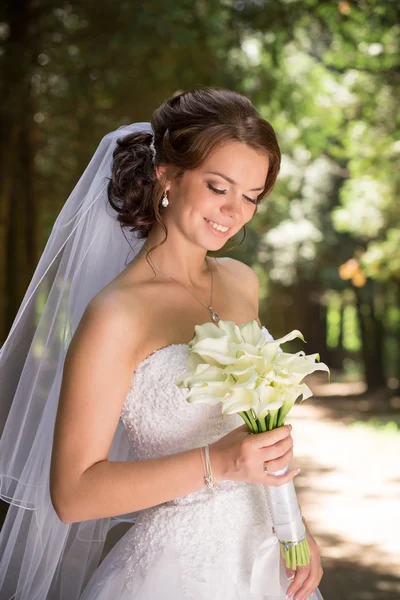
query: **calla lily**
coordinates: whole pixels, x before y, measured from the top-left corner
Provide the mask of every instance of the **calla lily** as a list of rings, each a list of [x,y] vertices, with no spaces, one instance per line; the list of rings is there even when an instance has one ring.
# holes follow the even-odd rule
[[[242,411],[247,411],[253,408],[258,402],[258,395],[254,392],[250,390],[243,388],[234,388],[232,392],[228,394],[223,398],[222,403],[222,414],[234,414],[238,413]]]
[[[284,352],[279,346],[296,338],[305,339],[299,330],[293,330],[281,338],[274,340],[255,320],[240,326],[231,321],[219,320],[218,324],[210,323],[195,326],[195,334],[189,344],[190,350],[185,372],[175,382],[178,387],[185,387],[189,389],[188,401],[213,405],[221,401],[223,414],[239,413],[257,431],[282,425],[288,413],[298,398],[302,395],[302,401],[310,397],[313,392],[302,381],[305,376],[317,370],[330,371],[326,364],[320,363],[318,354],[306,355],[303,350],[294,354]]]
[[[319,362],[320,356],[318,353],[306,356],[302,351],[293,355],[286,353],[280,355],[276,361],[277,365],[288,370],[292,373],[301,374],[303,377],[317,370],[323,370],[329,372],[329,369],[326,364]]]
[[[259,326],[256,320],[253,320],[248,323],[240,326],[240,330],[244,341],[252,345],[257,347],[261,347],[265,341],[265,338],[260,327]]]
[[[187,397],[187,401],[192,404],[203,404],[207,406],[214,406],[220,403],[222,398],[226,394],[224,393],[222,397],[214,392],[210,394],[207,388],[195,388],[189,393]]]
[[[200,339],[191,347],[191,351],[206,359],[204,362],[215,365],[227,365],[233,363],[236,357],[231,356],[228,337],[224,335],[224,337]]]
[[[197,366],[194,372],[188,369],[179,377],[175,381],[175,385],[182,384],[178,386],[191,388],[195,386],[207,384],[207,383],[217,381],[226,381],[227,376],[222,369],[216,366],[202,363]]]
[[[243,341],[243,339],[240,328],[235,322],[231,321],[220,321],[218,324],[220,330],[224,331],[228,336],[229,340],[233,343],[241,344]]]

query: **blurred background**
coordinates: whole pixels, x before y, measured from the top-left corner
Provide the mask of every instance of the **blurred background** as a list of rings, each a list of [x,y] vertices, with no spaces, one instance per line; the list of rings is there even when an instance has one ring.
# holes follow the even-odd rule
[[[400,596],[400,471],[397,460],[400,453],[400,168],[400,3],[396,0],[222,0],[85,0],[66,2],[51,0],[13,0],[0,6],[0,345],[4,342],[59,211],[89,161],[102,136],[124,124],[149,120],[154,109],[167,97],[199,85],[224,86],[246,94],[276,130],[283,154],[282,167],[276,188],[249,225],[244,243],[228,254],[254,267],[261,280],[260,319],[275,337],[299,328],[307,339],[306,353],[319,352],[332,371],[331,383],[324,374],[310,379],[315,396],[294,408],[288,421],[294,425],[295,461],[303,469],[296,481],[300,505],[321,550],[324,575],[320,588],[325,600],[385,600]]]

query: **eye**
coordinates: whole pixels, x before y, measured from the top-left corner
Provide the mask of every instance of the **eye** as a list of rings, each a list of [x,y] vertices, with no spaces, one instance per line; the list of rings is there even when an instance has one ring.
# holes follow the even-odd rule
[[[257,199],[253,199],[246,196],[243,197],[247,198],[245,199],[254,204],[257,204],[258,202],[258,200]]]
[[[220,194],[225,194],[226,192],[226,190],[221,190],[214,187],[213,185],[208,182],[207,181],[207,186],[213,193]]]
[[[221,190],[217,188],[214,187],[211,183],[207,182],[207,186],[209,190],[216,194],[225,194],[227,190]],[[246,196],[244,196],[245,199],[250,202],[257,205],[258,201],[257,199],[253,199]]]

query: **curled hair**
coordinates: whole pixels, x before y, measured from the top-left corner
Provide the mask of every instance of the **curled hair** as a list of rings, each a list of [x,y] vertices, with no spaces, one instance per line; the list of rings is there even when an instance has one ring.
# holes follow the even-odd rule
[[[258,197],[258,203],[272,191],[280,169],[281,153],[274,130],[270,123],[261,117],[248,98],[232,90],[221,88],[200,87],[193,90],[181,93],[166,100],[154,112],[151,121],[154,137],[155,156],[154,161],[150,146],[153,136],[145,132],[138,132],[119,139],[113,156],[114,160],[111,179],[108,186],[108,196],[110,203],[118,214],[118,219],[122,225],[139,231],[139,237],[146,237],[154,224],[158,221],[166,236],[161,243],[165,243],[168,233],[160,213],[160,202],[166,182],[157,180],[155,166],[165,164],[175,167],[173,177],[181,177],[185,171],[199,168],[211,153],[223,144],[233,141],[241,142],[260,152],[264,152],[269,157],[269,166],[264,188]]]
[[[118,220],[123,226],[127,226],[140,231],[140,237],[145,237],[156,219],[153,199],[157,179],[150,149],[150,145],[153,135],[146,132],[135,132],[117,140],[116,148],[113,153],[113,161],[111,177],[107,187],[108,199],[111,205],[118,214]]]

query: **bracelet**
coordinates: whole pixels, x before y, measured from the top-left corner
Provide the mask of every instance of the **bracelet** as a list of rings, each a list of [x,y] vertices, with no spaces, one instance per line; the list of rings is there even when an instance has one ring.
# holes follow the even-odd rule
[[[206,486],[210,489],[214,489],[215,483],[213,479],[210,460],[209,451],[209,445],[200,448],[200,452],[203,464],[204,474],[204,478]],[[203,448],[205,452],[205,462],[203,456]]]

